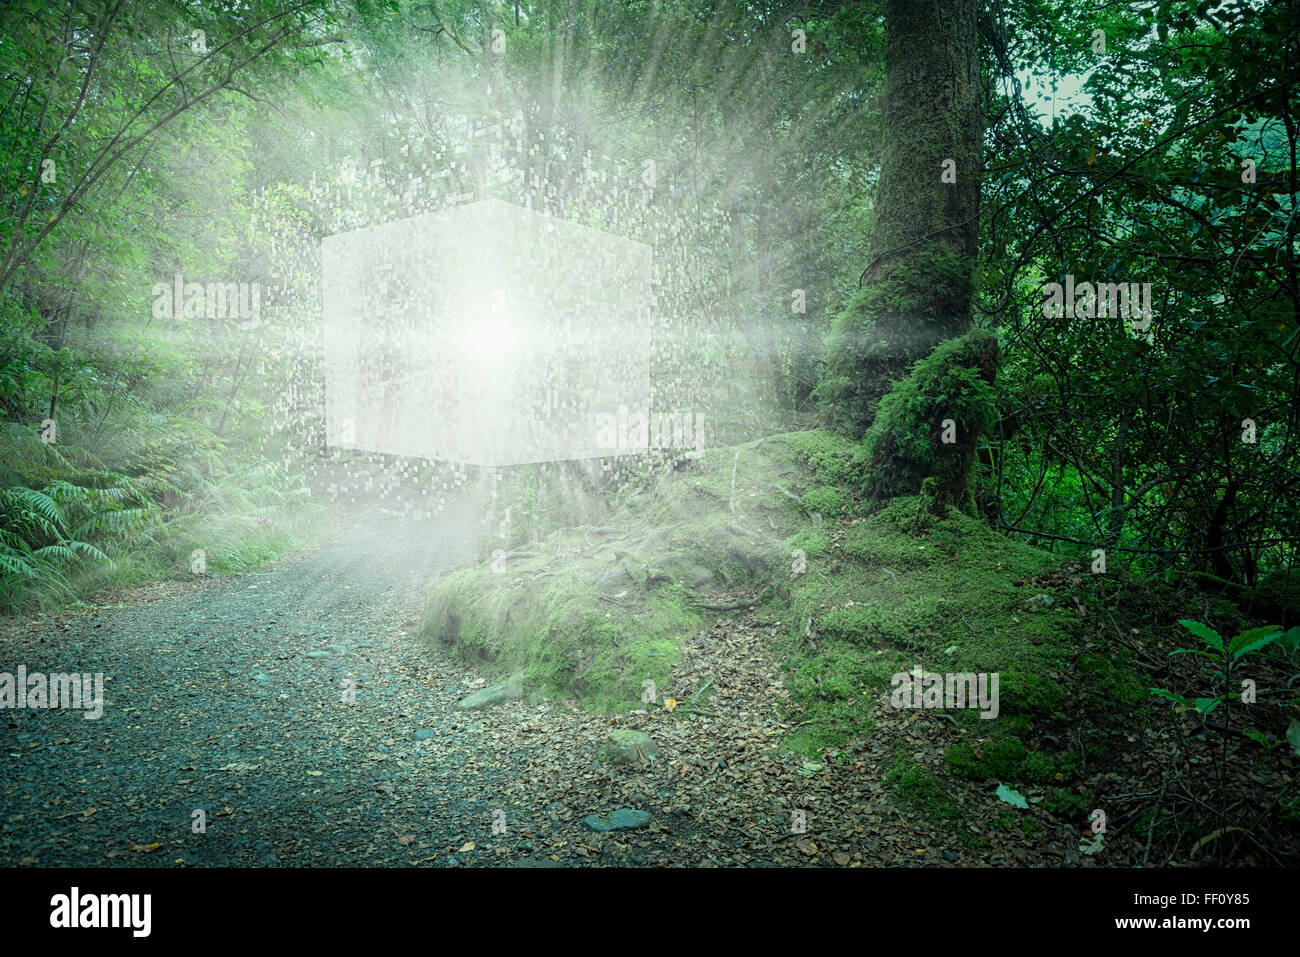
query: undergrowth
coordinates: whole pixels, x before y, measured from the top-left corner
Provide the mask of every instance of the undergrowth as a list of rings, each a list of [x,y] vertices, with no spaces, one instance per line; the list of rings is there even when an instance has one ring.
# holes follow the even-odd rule
[[[43,443],[37,431],[12,422],[0,425],[0,573],[0,615],[45,611],[107,587],[121,587],[145,580],[241,571],[270,559],[311,536],[320,512],[307,500],[308,491],[277,466],[260,461],[244,464],[199,424],[140,413],[137,430],[118,425],[109,435],[95,434],[93,443],[69,421],[60,429],[57,443]]]

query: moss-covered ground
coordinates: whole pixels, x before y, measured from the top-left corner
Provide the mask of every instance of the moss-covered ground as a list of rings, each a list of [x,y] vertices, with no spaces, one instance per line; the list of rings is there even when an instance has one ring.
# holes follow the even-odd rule
[[[522,674],[529,692],[575,696],[588,707],[617,712],[643,708],[646,681],[665,687],[684,641],[721,615],[749,609],[773,624],[772,650],[783,662],[798,727],[784,743],[811,758],[871,734],[893,675],[903,671],[998,673],[1000,702],[997,720],[982,720],[976,708],[944,712],[962,729],[962,741],[947,751],[943,781],[897,757],[885,781],[904,799],[931,808],[940,820],[957,817],[948,789],[959,780],[1051,788],[1049,800],[1072,818],[1087,799],[1070,788],[1087,756],[1081,744],[1058,732],[1067,719],[1066,671],[1120,710],[1145,698],[1148,682],[1122,657],[1080,651],[1078,606],[1071,603],[1060,558],[1009,541],[957,507],[938,518],[920,497],[897,498],[875,512],[855,499],[864,462],[860,447],[821,431],[806,431],[705,452],[685,468],[622,488],[603,524],[559,529],[512,550],[485,545],[478,563],[437,579],[429,588],[421,629],[424,638],[491,672]]]

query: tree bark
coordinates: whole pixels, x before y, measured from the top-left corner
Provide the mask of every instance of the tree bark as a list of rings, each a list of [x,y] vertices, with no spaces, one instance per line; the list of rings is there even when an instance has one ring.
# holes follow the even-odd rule
[[[821,392],[831,426],[867,440],[869,491],[878,498],[927,491],[939,510],[962,496],[979,435],[991,422],[992,383],[998,360],[997,337],[971,328],[974,270],[978,249],[983,123],[977,0],[883,0],[886,33],[883,155],[863,287],[838,317],[827,377]]]
[[[884,0],[887,36],[885,60],[884,147],[864,284],[838,319],[825,396],[832,426],[861,436],[873,421],[879,401],[911,366],[940,343],[970,329],[973,268],[977,252],[982,149],[982,121],[977,0]]]

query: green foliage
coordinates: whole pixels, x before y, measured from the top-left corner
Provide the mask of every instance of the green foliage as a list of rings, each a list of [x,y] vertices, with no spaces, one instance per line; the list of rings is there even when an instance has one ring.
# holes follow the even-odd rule
[[[1282,568],[1261,577],[1256,593],[1256,599],[1270,610],[1275,611],[1284,626],[1290,624],[1300,623],[1300,571],[1292,568]]]
[[[310,514],[300,484],[282,468],[260,463],[274,453],[271,412],[286,370],[273,334],[243,331],[235,318],[155,317],[153,286],[182,272],[192,279],[269,282],[271,260],[255,247],[276,237],[255,235],[245,196],[251,193],[246,106],[291,76],[302,79],[329,56],[328,46],[297,42],[336,21],[331,3],[315,0],[294,9],[256,0],[233,11],[118,8],[93,0],[59,11],[35,3],[0,8],[0,95],[11,107],[0,119],[0,148],[6,156],[0,188],[0,382],[0,519],[6,528],[0,567],[0,613],[22,612],[146,578],[189,575],[191,550],[203,548],[209,572],[241,569],[284,550]],[[45,417],[56,422],[55,442],[44,445],[35,434]],[[192,50],[188,39],[196,29],[207,33],[206,49]]]
[[[1178,648],[1171,655],[1190,654],[1207,660],[1210,680],[1206,682],[1218,693],[1193,698],[1162,688],[1150,688],[1151,694],[1173,702],[1178,712],[1195,711],[1203,720],[1221,706],[1229,707],[1233,701],[1240,699],[1241,689],[1233,686],[1233,672],[1247,656],[1255,655],[1274,645],[1293,654],[1300,646],[1300,625],[1285,631],[1275,626],[1266,626],[1249,629],[1226,641],[1217,631],[1202,623],[1191,620],[1180,620],[1180,624],[1200,640],[1202,647]]]
[[[6,111],[0,124],[0,148],[7,160],[0,168],[0,291],[7,290],[24,270],[29,282],[48,270],[66,271],[70,286],[115,287],[119,295],[129,287],[122,270],[88,270],[86,245],[93,239],[123,265],[137,253],[131,229],[115,231],[107,215],[124,195],[139,199],[155,182],[156,170],[141,175],[144,147],[184,124],[229,86],[238,85],[247,97],[265,94],[279,76],[301,74],[328,57],[323,45],[300,42],[320,30],[338,27],[335,6],[325,0],[312,0],[289,7],[267,0],[254,0],[231,7],[116,6],[103,0],[87,0],[66,10],[35,3],[0,6],[0,100],[20,108]],[[178,55],[177,37],[190,38],[197,29],[212,42]],[[39,112],[28,102],[34,88],[42,89]],[[77,71],[66,69],[70,56],[81,59]],[[129,223],[139,209],[117,212]]]
[[[125,402],[111,426],[95,436],[97,451],[89,449],[87,433],[68,418],[59,429],[56,444],[42,444],[35,431],[15,425],[0,428],[0,456],[9,485],[0,489],[0,613],[15,613],[71,600],[102,586],[128,584],[143,578],[189,576],[191,551],[203,548],[209,573],[242,570],[274,556],[297,540],[291,529],[310,534],[303,521],[316,513],[305,501],[305,491],[280,468],[265,464],[248,465],[220,454],[226,448],[200,425],[152,413],[135,403]]]
[[[994,188],[1009,201],[994,212],[985,204],[979,299],[1002,317],[1005,350],[998,380],[999,423],[982,455],[981,493],[987,513],[1017,527],[1046,533],[1035,545],[1080,556],[1107,545],[1110,570],[1165,575],[1177,583],[1201,572],[1245,587],[1290,563],[1300,532],[1295,362],[1298,329],[1290,292],[1297,248],[1284,238],[1297,215],[1289,188],[1294,144],[1294,86],[1277,71],[1277,56],[1296,36],[1295,10],[1284,4],[1208,6],[1197,1],[1091,11],[1052,1],[1032,4],[1013,24],[1015,61],[1002,69],[1033,78],[1025,89],[1031,132],[1001,140],[990,160],[1001,170]],[[1145,329],[1131,316],[1045,316],[1043,285],[1067,281],[1076,283],[1151,283],[1153,316]],[[1034,117],[1036,99],[1063,73],[1083,73],[1092,61],[1090,33],[1103,29],[1110,69],[1088,76],[1087,102]],[[1062,175],[1044,183],[1034,175],[1045,148],[1064,158]],[[1246,418],[1258,425],[1254,443],[1241,441]]]
[[[66,482],[61,488],[40,491],[20,486],[0,488],[0,611],[11,607],[29,594],[48,598],[70,596],[65,571],[83,559],[105,560],[103,553],[93,545],[68,537],[68,519],[64,507],[51,493],[57,491],[64,500],[69,498]]]

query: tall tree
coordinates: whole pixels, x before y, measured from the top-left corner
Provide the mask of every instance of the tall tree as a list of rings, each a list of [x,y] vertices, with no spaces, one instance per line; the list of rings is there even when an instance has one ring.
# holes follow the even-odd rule
[[[938,476],[940,496],[950,502],[961,493],[980,429],[987,426],[988,397],[997,359],[996,340],[988,334],[966,334],[971,330],[974,263],[977,253],[983,131],[977,0],[940,0],[922,5],[906,0],[884,0],[886,30],[884,144],[867,264],[860,289],[838,318],[827,377],[820,390],[833,426],[868,439],[872,492],[883,495],[915,493],[927,477]]]

